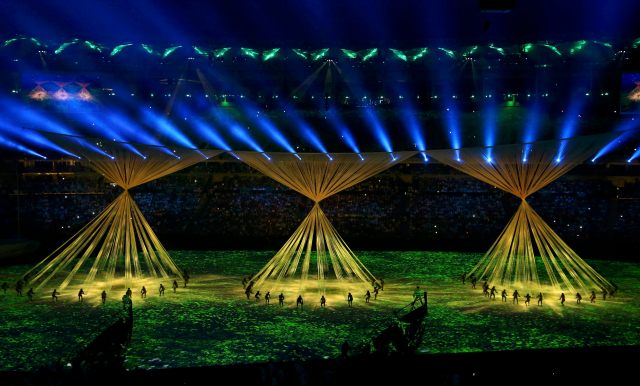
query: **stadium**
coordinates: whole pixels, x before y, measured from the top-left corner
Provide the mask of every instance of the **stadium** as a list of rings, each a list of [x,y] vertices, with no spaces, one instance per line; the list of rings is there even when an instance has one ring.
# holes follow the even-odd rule
[[[640,322],[640,33],[633,20],[640,6],[632,1],[591,2],[459,1],[243,1],[228,3],[197,1],[84,2],[56,1],[0,3],[0,12],[11,16],[0,28],[0,338],[0,374],[6,384],[202,384],[204,379],[241,384],[316,385],[373,382],[426,383],[446,385],[504,383],[527,374],[521,384],[618,381],[634,373],[618,364],[638,354]]]

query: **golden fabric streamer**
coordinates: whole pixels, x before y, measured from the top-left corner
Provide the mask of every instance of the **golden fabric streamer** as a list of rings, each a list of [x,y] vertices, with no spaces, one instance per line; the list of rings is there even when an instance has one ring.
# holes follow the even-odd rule
[[[351,281],[359,285],[372,283],[376,279],[350,249],[329,221],[319,205],[320,201],[369,178],[412,156],[416,152],[345,154],[311,154],[273,153],[267,154],[248,152],[236,152],[240,159],[267,176],[304,195],[315,202],[313,208],[294,233],[266,265],[252,278],[255,288],[271,288],[285,278],[301,279],[303,283],[312,278],[321,282],[332,275],[337,279]],[[310,277],[309,270],[314,262],[317,272]]]
[[[613,286],[578,256],[544,221],[526,202],[526,198],[549,184],[583,162],[611,140],[611,135],[607,134],[552,141],[484,148],[455,149],[428,151],[428,155],[439,161],[518,197],[522,200],[517,211],[494,244],[469,274],[473,273],[493,284],[508,285],[512,288],[524,286],[533,290],[541,288],[541,280],[538,273],[540,266],[544,267],[548,283],[554,287],[571,292],[604,289],[611,290]]]
[[[66,148],[82,156],[89,161],[89,165],[108,179],[121,187],[125,190],[95,218],[55,251],[40,262],[22,277],[29,282],[37,284],[37,290],[53,279],[62,278],[56,281],[58,291],[66,288],[74,279],[78,279],[86,285],[98,280],[105,282],[109,289],[115,277],[124,277],[127,287],[133,278],[156,277],[166,278],[172,275],[182,279],[182,274],[160,242],[129,193],[129,189],[178,171],[220,153],[219,151],[203,150],[187,150],[171,151],[165,148],[113,143],[100,147],[111,157],[88,150],[72,137],[63,143]],[[132,153],[132,148],[144,155]]]

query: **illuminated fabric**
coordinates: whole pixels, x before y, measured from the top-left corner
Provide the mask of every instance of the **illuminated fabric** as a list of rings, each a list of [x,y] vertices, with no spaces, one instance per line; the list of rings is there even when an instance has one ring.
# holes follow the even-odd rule
[[[89,165],[109,180],[119,185],[125,190],[96,217],[60,247],[24,275],[25,279],[40,288],[52,279],[60,283],[56,287],[61,290],[68,286],[74,279],[89,284],[97,280],[106,282],[109,287],[115,277],[123,277],[128,285],[133,278],[152,277],[166,278],[170,275],[182,278],[182,274],[158,239],[130,194],[129,189],[178,171],[220,153],[216,151],[181,150],[174,152],[164,148],[135,146],[143,151],[145,159],[127,149],[128,144],[122,145],[111,143],[100,148],[109,153],[113,158],[90,151],[74,143],[72,138],[66,141],[66,147],[72,149],[89,161]]]
[[[370,284],[376,279],[360,261],[333,227],[320,207],[319,202],[343,190],[353,186],[381,172],[416,153],[402,152],[391,155],[387,153],[349,154],[332,154],[331,159],[325,154],[299,154],[300,160],[292,153],[269,154],[268,157],[261,153],[237,152],[240,159],[267,176],[304,195],[315,202],[313,208],[294,233],[266,265],[252,278],[255,288],[270,288],[284,278],[298,278],[304,282],[310,279],[309,269],[315,259],[316,273],[310,277],[321,282],[331,275],[340,280],[349,280],[357,284]]]
[[[428,151],[428,155],[439,161],[518,197],[522,200],[516,213],[493,245],[471,272],[493,284],[510,285],[512,289],[520,285],[540,287],[541,283],[537,263],[541,262],[549,282],[554,287],[573,292],[577,290],[612,289],[612,285],[585,262],[548,226],[526,201],[527,197],[546,186],[586,160],[611,139],[609,134],[571,139],[487,148],[455,149]]]

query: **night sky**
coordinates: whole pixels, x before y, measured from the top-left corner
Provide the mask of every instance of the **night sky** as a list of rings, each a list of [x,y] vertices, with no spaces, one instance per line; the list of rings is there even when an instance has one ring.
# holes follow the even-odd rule
[[[168,1],[162,0],[121,0],[99,1],[73,0],[27,0],[15,1],[1,0],[0,5],[0,35],[7,36],[22,34],[50,39],[81,38],[95,40],[105,44],[125,42],[214,44],[218,42],[255,46],[334,46],[365,47],[385,45],[399,47],[443,43],[451,44],[520,43],[529,41],[590,39],[614,42],[628,41],[640,36],[639,18],[640,2],[631,0],[528,1],[516,0],[511,12],[488,12],[481,9],[478,0],[436,1],[402,0],[387,1],[379,0],[272,0],[211,1],[195,0]]]

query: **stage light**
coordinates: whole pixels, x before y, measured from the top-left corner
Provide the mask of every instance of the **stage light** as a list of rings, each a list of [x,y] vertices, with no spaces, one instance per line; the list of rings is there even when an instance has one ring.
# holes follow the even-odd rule
[[[308,59],[308,52],[305,51],[300,49],[294,48],[292,50],[295,54],[304,59]]]
[[[175,46],[166,48],[163,53],[162,56],[163,59],[166,58],[173,53],[178,49],[182,47],[180,44],[179,46]]]
[[[240,50],[242,55],[250,57],[254,59],[256,59],[258,56],[259,55],[258,51],[254,49],[241,47]]]
[[[194,50],[195,53],[202,56],[208,56],[206,49],[201,48],[197,46],[192,46]]]
[[[266,62],[267,61],[274,58],[280,50],[280,48],[274,48],[272,49],[263,51],[262,56],[262,60]]]
[[[166,117],[158,115],[155,113],[147,109],[140,109],[145,122],[149,127],[157,129],[160,132],[173,140],[182,146],[192,149],[196,149],[196,147],[182,131],[171,123]]]
[[[73,41],[63,43],[53,52],[57,55],[61,54],[64,50],[70,46],[75,44],[78,43],[79,39],[76,38],[72,40]]]
[[[542,44],[542,46],[546,47],[555,53],[556,55],[561,56],[562,56],[562,54],[558,48],[552,45],[548,44]]]
[[[576,41],[570,50],[570,54],[575,54],[583,49],[587,43],[587,41],[585,40]]]
[[[311,57],[313,61],[316,61],[320,59],[325,57],[328,53],[329,52],[329,48],[324,48],[315,51],[311,53]]]
[[[403,52],[402,51],[390,48],[390,50],[395,56],[397,58],[406,62],[408,60],[407,55]]]
[[[505,52],[503,48],[494,46],[492,42],[491,44],[490,42],[489,47],[490,48],[498,52],[500,55],[504,56],[505,54]]]
[[[448,57],[453,58],[455,58],[455,52],[451,50],[442,47],[438,47],[438,51],[439,50],[445,53]]]
[[[224,56],[231,48],[232,47],[223,47],[225,48],[221,48],[213,50],[213,56],[216,58],[220,58]]]
[[[410,56],[411,61],[416,61],[421,58],[427,54],[428,54],[428,48],[424,47],[425,48],[421,48],[415,49],[414,53]]]
[[[373,48],[368,50],[363,54],[362,59],[362,61],[365,62],[367,61],[378,54],[378,48]]]
[[[102,48],[97,44],[90,41],[84,41],[84,45],[90,49],[101,53],[102,52]]]
[[[38,157],[43,159],[47,159],[47,157],[35,151],[17,143],[9,139],[2,136],[0,136],[0,145],[18,150]]]
[[[121,44],[114,47],[113,48],[110,53],[109,56],[114,56],[118,55],[121,51],[128,47],[132,46],[134,44],[128,43],[126,44]]]
[[[369,125],[373,130],[375,135],[377,138],[379,143],[384,150],[390,153],[392,152],[392,148],[390,140],[388,134],[383,126],[374,110],[370,108],[366,108],[364,114],[365,112],[365,118]]]
[[[21,40],[24,38],[12,38],[5,40],[3,43],[3,47],[6,47],[10,45],[19,40]]]
[[[157,54],[153,48],[150,45],[146,44],[141,44],[141,46],[146,53],[153,55],[157,55]]]
[[[341,49],[344,55],[351,59],[353,59],[357,58],[357,53],[354,51],[346,49]]]

